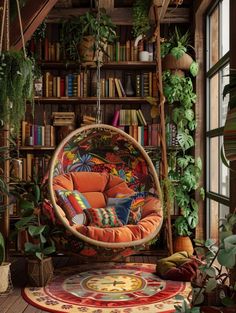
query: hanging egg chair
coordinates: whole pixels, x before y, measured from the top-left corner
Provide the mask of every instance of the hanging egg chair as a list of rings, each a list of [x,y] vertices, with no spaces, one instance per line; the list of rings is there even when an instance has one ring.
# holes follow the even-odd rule
[[[149,156],[140,144],[129,135],[122,130],[109,125],[101,124],[95,124],[76,129],[71,133],[59,144],[52,158],[49,173],[49,186],[50,198],[59,223],[65,227],[68,240],[67,244],[69,249],[77,250],[80,254],[89,256],[93,255],[108,256],[113,260],[115,255],[126,256],[146,247],[158,234],[162,225],[163,217],[160,186],[156,170]],[[82,198],[76,203],[86,200],[82,205],[82,212],[71,219],[59,195],[69,195],[70,205],[74,203],[75,199],[70,198],[71,192],[77,190]],[[108,207],[110,199],[114,200],[112,212],[103,211]],[[131,197],[132,201],[120,206],[120,202],[125,201]],[[131,213],[132,207],[135,202],[134,209]]]

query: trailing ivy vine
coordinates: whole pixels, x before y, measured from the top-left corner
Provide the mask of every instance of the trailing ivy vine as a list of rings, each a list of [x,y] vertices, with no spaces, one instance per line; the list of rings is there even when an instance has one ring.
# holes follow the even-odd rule
[[[177,234],[186,236],[191,234],[193,229],[198,225],[198,205],[195,199],[195,192],[198,191],[204,198],[204,190],[199,185],[199,181],[202,169],[202,163],[200,158],[195,159],[188,152],[194,145],[194,131],[197,125],[193,108],[196,101],[196,95],[193,90],[193,85],[190,77],[180,76],[177,74],[173,74],[168,70],[163,72],[163,89],[165,97],[169,104],[173,104],[174,108],[172,112],[171,120],[174,122],[177,128],[177,141],[181,148],[175,155],[176,162],[169,162],[169,178],[173,181],[177,182],[175,185],[175,198],[178,206],[181,210],[181,215],[175,220],[175,230]]]
[[[10,127],[13,132],[18,133],[20,128],[20,124],[23,117],[25,113],[26,101],[32,102],[33,98],[34,65],[34,60],[26,57],[24,55],[21,51],[9,51],[3,52],[0,56],[0,119],[5,123],[9,123]]]

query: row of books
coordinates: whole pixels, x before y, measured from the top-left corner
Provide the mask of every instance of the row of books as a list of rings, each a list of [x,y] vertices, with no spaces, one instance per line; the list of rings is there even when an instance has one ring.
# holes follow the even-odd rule
[[[35,82],[35,96],[44,97],[85,97],[96,96],[97,88],[97,83],[94,71],[83,71],[79,73],[71,73],[64,75],[53,74],[52,72],[46,71],[42,77]],[[132,95],[138,97],[155,96],[157,91],[156,76],[155,72],[148,72],[135,72],[131,78],[132,90]],[[126,83],[127,79],[125,76],[123,79],[114,73],[112,77],[110,72],[108,76],[101,77],[100,83],[101,97],[117,97],[121,98],[129,95],[126,89]]]
[[[172,123],[174,122],[169,122],[167,123],[166,124],[166,142],[167,146],[179,146],[178,138],[177,137],[177,128],[176,124]]]
[[[129,27],[121,27],[118,31],[118,40],[113,44],[107,44],[106,55],[104,56],[105,62],[114,61],[120,62],[121,61],[138,61],[138,52],[144,50],[150,52],[150,55],[155,55],[155,43],[149,42],[140,41],[137,48],[134,47],[134,40],[131,36],[131,32]],[[58,62],[63,60],[68,59],[66,52],[66,48],[60,40],[61,24],[47,24],[47,28],[46,37],[42,39],[36,41],[34,37],[30,40],[28,48],[29,49],[29,53],[37,57],[38,60],[45,61]]]
[[[141,109],[121,109],[115,111],[114,116],[112,121],[112,125],[115,126],[138,125],[142,125],[146,126],[147,124],[147,122],[143,114]]]
[[[37,146],[54,147],[55,145],[55,127],[51,125],[43,125],[33,124],[24,120],[22,121],[21,134],[21,145],[24,146]]]
[[[11,160],[10,169],[10,176],[16,180],[31,180],[34,175],[36,175],[36,177],[43,177],[43,176],[46,172],[48,168],[50,160],[50,156],[46,154],[45,154],[38,156],[32,153],[27,153],[26,156],[19,158]]]
[[[149,124],[145,126],[143,125],[117,125],[118,128],[121,129],[127,133],[140,143],[143,146],[152,146],[159,147],[160,145],[160,129],[159,124],[155,123],[151,124]]]

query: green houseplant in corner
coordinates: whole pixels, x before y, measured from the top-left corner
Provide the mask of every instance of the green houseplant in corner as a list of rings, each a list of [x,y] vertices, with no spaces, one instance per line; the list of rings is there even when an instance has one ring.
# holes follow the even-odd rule
[[[114,43],[116,36],[116,27],[113,23],[110,17],[106,14],[106,10],[104,8],[100,8],[97,12],[95,11],[90,11],[80,16],[75,16],[69,19],[62,24],[62,42],[69,58],[73,60],[77,60],[81,62],[88,62],[97,61],[96,52],[99,51],[98,57],[101,62],[103,58],[103,53],[106,53],[106,48],[108,43]]]
[[[53,225],[50,224],[46,216],[42,214],[44,197],[44,185],[38,182],[37,178],[33,178],[32,181],[20,182],[15,186],[14,195],[18,198],[20,213],[20,220],[16,222],[15,226],[19,236],[24,237],[25,241],[24,246],[24,251],[28,258],[28,269],[27,271],[29,282],[32,286],[43,286],[50,281],[53,275],[53,266],[51,257],[48,256],[55,252],[55,246],[52,238],[54,230]]]
[[[199,192],[203,199],[204,197],[204,190],[199,185],[199,180],[201,175],[202,167],[201,159],[199,158],[195,159],[188,151],[194,146],[194,131],[197,125],[193,108],[196,101],[196,95],[193,90],[193,85],[190,77],[180,76],[176,73],[172,73],[169,69],[163,72],[163,89],[165,97],[171,108],[170,120],[176,125],[177,133],[176,138],[180,149],[178,149],[175,158],[175,162],[169,162],[169,178],[175,182],[175,196],[176,202],[181,211],[181,215],[177,217],[174,224],[175,232],[177,236],[174,247],[176,252],[182,250],[179,241],[186,241],[191,242],[188,237],[195,228],[198,222],[198,204],[195,200],[195,193]],[[191,247],[191,252],[193,252],[193,247]]]

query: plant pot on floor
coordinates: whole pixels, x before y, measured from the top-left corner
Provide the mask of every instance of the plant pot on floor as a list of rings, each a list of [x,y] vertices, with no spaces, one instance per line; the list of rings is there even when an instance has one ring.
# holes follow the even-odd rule
[[[6,293],[6,292],[11,286],[10,269],[10,267],[11,263],[4,262],[0,267],[0,294],[2,293]]]
[[[173,247],[174,251],[175,252],[186,251],[190,255],[192,255],[194,251],[191,239],[187,236],[179,236],[174,239]]]
[[[44,286],[52,280],[54,268],[53,267],[52,259],[53,258],[49,257],[42,260],[38,259],[28,259],[27,264],[27,268],[28,282],[30,286],[42,287]]]

